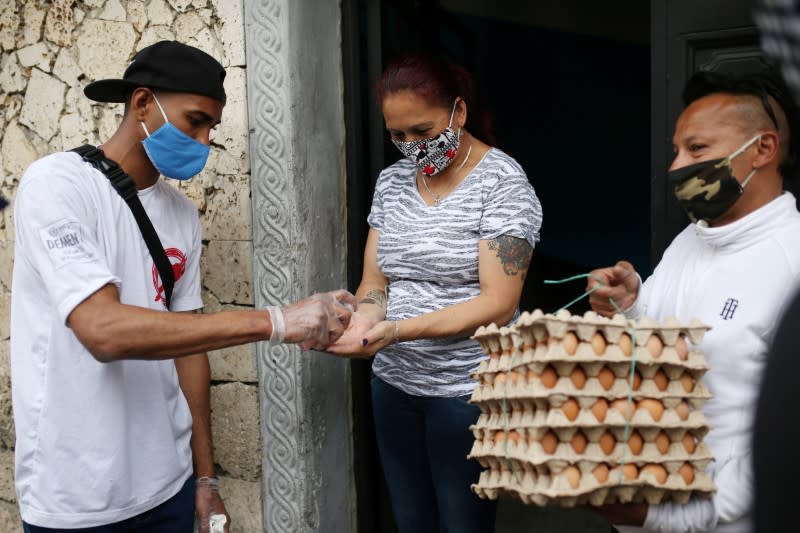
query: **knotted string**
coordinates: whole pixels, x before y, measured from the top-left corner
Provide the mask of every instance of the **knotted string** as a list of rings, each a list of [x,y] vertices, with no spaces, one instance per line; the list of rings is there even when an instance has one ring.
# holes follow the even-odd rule
[[[626,445],[623,449],[623,454],[620,460],[620,471],[619,484],[621,484],[624,478],[623,470],[625,465],[627,444],[630,434],[633,415],[633,388],[636,365],[636,348],[637,344],[635,327],[631,326],[629,332],[632,342],[631,362],[630,367],[624,430],[623,431],[623,441]],[[557,312],[566,309],[605,285],[603,281],[589,273],[585,273],[558,280],[544,280],[544,284],[560,284],[582,279],[592,278],[596,283],[593,288],[585,292],[560,308]],[[505,436],[505,456],[518,482],[519,482],[513,463],[508,456],[509,417],[507,410],[507,392],[509,378],[505,383],[502,407]],[[520,348],[516,345],[509,366],[509,372],[513,367],[514,361]],[[617,313],[624,313],[612,297],[608,298]]]

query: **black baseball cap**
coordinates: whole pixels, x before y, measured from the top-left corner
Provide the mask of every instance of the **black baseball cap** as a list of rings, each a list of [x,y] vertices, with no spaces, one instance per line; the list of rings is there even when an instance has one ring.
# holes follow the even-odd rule
[[[172,40],[163,40],[146,47],[136,53],[123,75],[123,79],[108,79],[94,81],[84,88],[85,95],[93,101],[123,103],[135,88],[141,87],[204,95],[225,103],[226,99],[223,83],[226,73],[223,66],[210,55],[194,47]]]

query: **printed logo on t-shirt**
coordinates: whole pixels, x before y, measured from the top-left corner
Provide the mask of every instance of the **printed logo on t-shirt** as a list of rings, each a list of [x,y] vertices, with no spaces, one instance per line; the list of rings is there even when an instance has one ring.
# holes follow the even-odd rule
[[[70,263],[90,261],[96,258],[95,244],[86,237],[89,233],[84,225],[76,220],[62,220],[38,230],[45,250],[56,269]]]
[[[165,252],[172,266],[174,281],[177,285],[178,280],[182,277],[185,272],[187,259],[185,254],[180,250],[176,248],[166,248]],[[152,269],[152,276],[154,287],[156,291],[155,301],[159,301],[166,306],[166,299],[163,285],[160,278],[157,267],[154,262]]]

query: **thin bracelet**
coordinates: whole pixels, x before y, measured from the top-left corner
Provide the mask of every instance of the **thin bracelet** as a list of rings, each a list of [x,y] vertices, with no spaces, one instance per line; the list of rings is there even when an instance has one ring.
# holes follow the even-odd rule
[[[398,321],[394,321],[394,339],[393,343],[395,343],[395,344],[400,342],[400,332],[399,323]]]

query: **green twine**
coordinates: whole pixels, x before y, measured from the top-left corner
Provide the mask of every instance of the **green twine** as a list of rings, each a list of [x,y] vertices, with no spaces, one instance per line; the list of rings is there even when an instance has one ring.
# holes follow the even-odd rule
[[[630,433],[633,414],[632,406],[633,402],[633,387],[636,365],[636,345],[637,345],[635,328],[631,327],[629,331],[632,342],[632,350],[626,411],[626,419],[623,434],[623,442],[627,445],[623,449],[623,454],[620,460],[619,486],[624,478],[624,469],[626,458],[626,452],[628,440]],[[544,284],[559,284],[577,280],[591,278],[596,282],[595,287],[579,296],[560,308],[557,312],[568,308],[582,299],[587,297],[596,290],[606,285],[602,281],[590,273],[585,273],[558,280],[544,280]],[[613,298],[609,297],[609,301],[612,305],[617,313],[624,313]],[[505,397],[502,402],[505,415]],[[630,412],[630,419],[627,415]],[[506,425],[506,434],[508,430]]]

